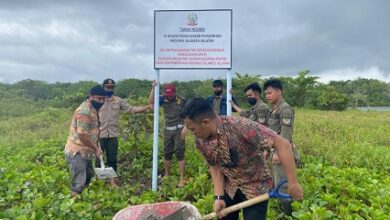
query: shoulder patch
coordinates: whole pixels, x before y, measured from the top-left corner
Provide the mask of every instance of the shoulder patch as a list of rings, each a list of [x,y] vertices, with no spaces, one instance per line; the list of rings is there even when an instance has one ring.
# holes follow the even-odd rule
[[[258,122],[262,124],[264,124],[266,122],[266,118],[264,117],[260,117],[259,119],[258,117]]]
[[[280,120],[281,125],[291,126],[293,124],[294,114],[293,109],[286,103],[281,109],[281,122]]]
[[[176,103],[179,105],[181,105],[183,101],[181,97],[177,96],[176,97]]]
[[[285,117],[284,116],[281,120],[281,123],[284,125],[286,125],[290,126],[292,122],[291,118]]]

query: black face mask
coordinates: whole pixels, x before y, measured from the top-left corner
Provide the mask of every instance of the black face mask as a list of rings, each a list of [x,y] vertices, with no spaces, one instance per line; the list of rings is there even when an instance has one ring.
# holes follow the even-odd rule
[[[101,103],[94,101],[96,100],[91,100],[91,105],[97,110],[95,111],[99,111],[99,110],[103,105],[105,103]]]
[[[248,103],[253,106],[254,105],[255,105],[257,101],[256,98],[250,97],[248,98],[247,99]]]
[[[214,91],[214,93],[216,96],[220,96],[222,94],[223,90],[218,90],[220,91]]]

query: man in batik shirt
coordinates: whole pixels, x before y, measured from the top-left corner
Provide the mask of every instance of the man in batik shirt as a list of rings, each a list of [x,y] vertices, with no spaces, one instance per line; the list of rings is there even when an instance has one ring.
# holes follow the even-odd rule
[[[196,138],[196,146],[209,164],[215,195],[214,210],[221,219],[228,220],[237,220],[239,215],[239,211],[235,212],[223,217],[220,212],[224,208],[255,197],[268,192],[272,186],[272,178],[270,170],[266,162],[262,156],[263,151],[274,147],[278,151],[280,159],[285,169],[289,183],[288,186],[288,191],[293,198],[298,199],[303,199],[303,190],[297,180],[296,173],[296,169],[290,143],[285,139],[266,127],[243,117],[217,116],[206,100],[201,98],[196,98],[189,101],[185,106],[181,114],[184,119],[186,127],[193,132]],[[254,220],[265,219],[266,215],[268,202],[265,201],[243,209],[243,215],[245,220]]]

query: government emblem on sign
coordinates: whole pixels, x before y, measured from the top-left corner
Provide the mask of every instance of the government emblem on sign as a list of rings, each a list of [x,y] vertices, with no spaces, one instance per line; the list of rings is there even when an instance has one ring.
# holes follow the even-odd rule
[[[197,24],[197,19],[198,19],[196,14],[194,13],[190,13],[187,18],[187,24],[190,26],[196,26]]]

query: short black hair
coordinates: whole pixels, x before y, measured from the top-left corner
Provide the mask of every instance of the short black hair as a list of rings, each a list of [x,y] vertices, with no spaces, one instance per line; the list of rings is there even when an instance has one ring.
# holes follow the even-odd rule
[[[107,78],[109,79],[105,79],[103,82],[103,86],[107,84],[114,84],[115,86],[115,81],[113,79]]]
[[[277,79],[271,79],[267,80],[264,84],[263,89],[265,90],[269,87],[271,87],[275,89],[278,89],[282,91],[283,89],[283,85],[281,80]]]
[[[223,87],[224,83],[223,85],[223,81],[218,79],[219,80],[215,80],[212,82],[212,86],[215,87]]]
[[[257,91],[260,95],[262,91],[262,90],[259,84],[260,83],[255,82],[253,83],[252,83],[246,86],[244,90],[244,92],[247,92],[248,90]]]
[[[216,118],[216,115],[213,110],[211,106],[207,100],[203,98],[193,98],[188,101],[185,105],[180,115],[181,118],[188,118],[192,120],[196,120],[206,118]]]

